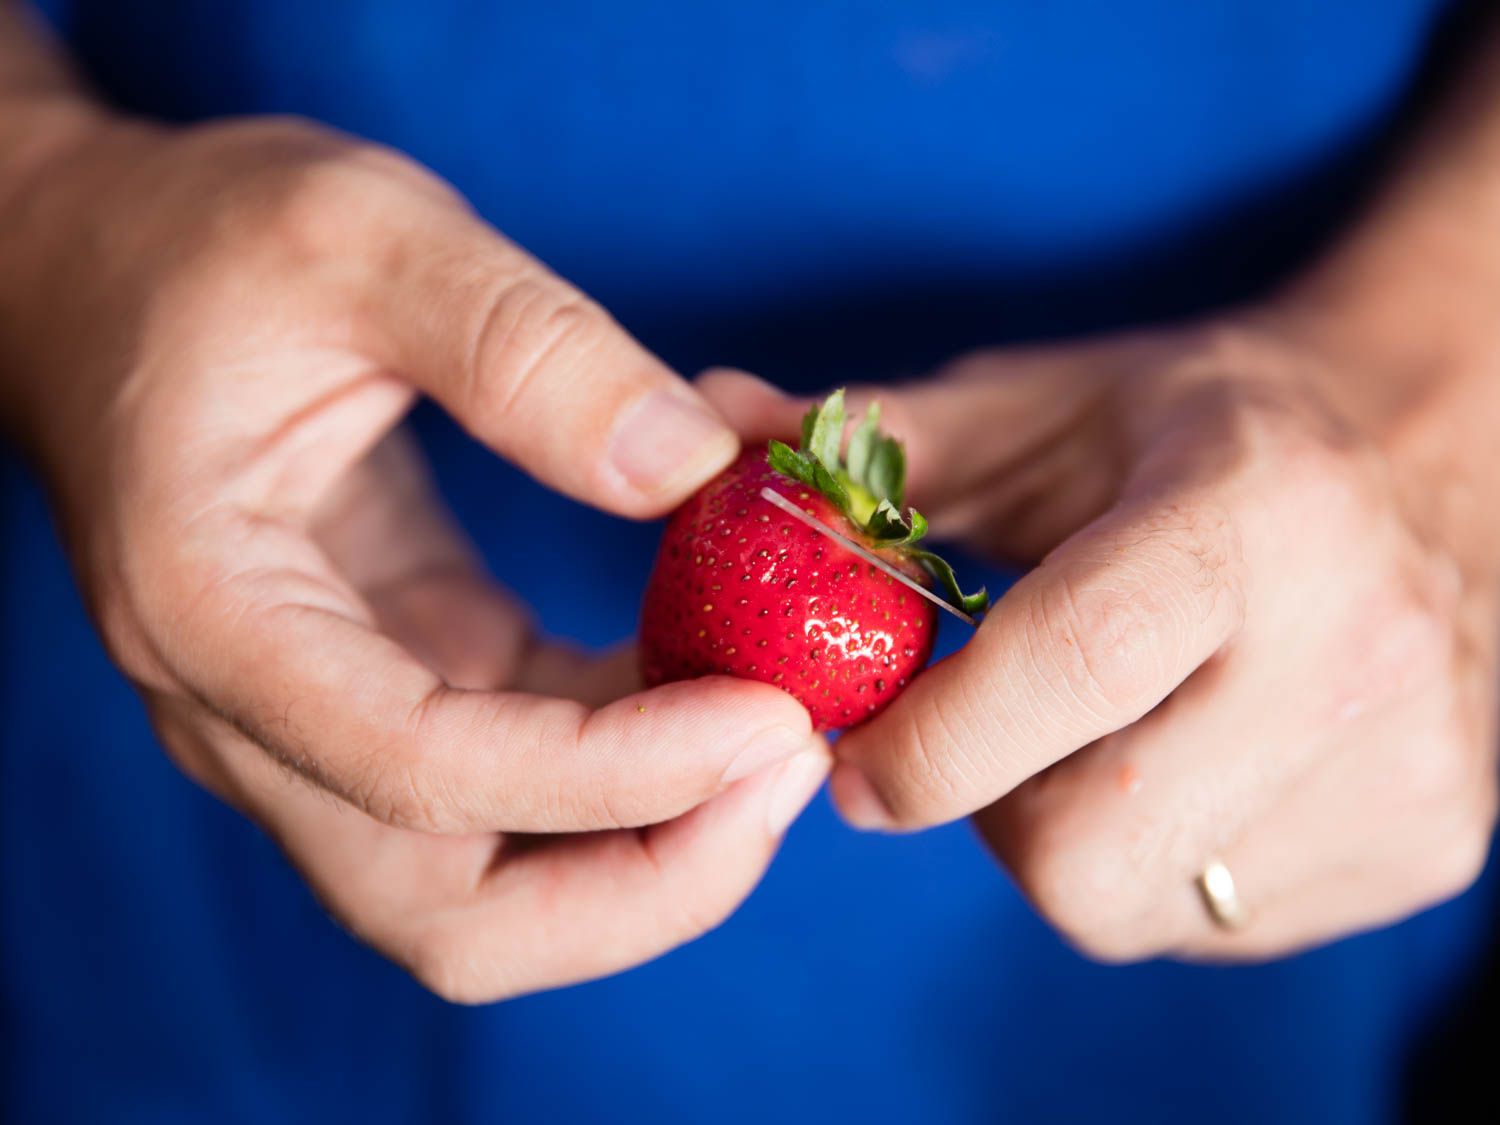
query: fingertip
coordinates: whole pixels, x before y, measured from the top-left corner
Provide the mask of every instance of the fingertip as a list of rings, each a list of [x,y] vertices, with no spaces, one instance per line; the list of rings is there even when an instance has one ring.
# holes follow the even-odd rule
[[[827,747],[806,749],[777,767],[767,785],[766,810],[767,829],[771,837],[780,838],[807,807],[828,777],[832,762]]]
[[[814,798],[828,776],[833,761],[825,743],[818,736],[810,735],[792,756],[741,779],[682,816],[651,828],[661,846],[691,851],[703,846],[708,839],[761,841],[765,847],[758,864],[763,868],[769,860],[772,848]],[[741,850],[742,859],[750,854]]]
[[[718,367],[705,370],[693,383],[703,396],[738,432],[745,441],[760,441],[775,437],[789,437],[795,434],[807,405],[806,400],[790,395],[766,380],[740,369]]]
[[[894,832],[899,830],[894,816],[869,779],[855,766],[847,762],[841,762],[833,770],[829,780],[830,794],[839,813],[852,827],[869,831]]]
[[[760,731],[751,737],[730,761],[721,776],[721,784],[728,785],[758,773],[776,763],[782,762],[797,754],[805,748],[809,736],[792,728],[776,726]]]
[[[628,814],[636,824],[657,822],[679,814],[806,751],[810,745],[827,746],[813,731],[807,711],[787,694],[765,685],[720,676],[662,685],[611,703],[590,718],[590,737],[610,744],[605,753],[617,813]]]
[[[693,380],[693,384],[709,401],[717,403],[717,399],[722,396],[753,396],[775,401],[793,401],[791,396],[768,380],[744,369],[730,366],[712,366],[701,371]]]
[[[739,453],[739,436],[703,398],[684,385],[653,388],[619,412],[606,444],[606,465],[618,483],[619,502],[613,506],[628,516],[652,517],[670,510],[729,465]]]

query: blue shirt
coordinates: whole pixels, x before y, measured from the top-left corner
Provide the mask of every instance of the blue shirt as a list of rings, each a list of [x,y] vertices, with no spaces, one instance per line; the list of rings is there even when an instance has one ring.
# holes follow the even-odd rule
[[[87,625],[33,483],[5,464],[0,647],[0,915],[6,1120],[83,1122],[1066,1121],[1378,1122],[1391,1118],[1411,1045],[1461,989],[1483,945],[1490,886],[1398,927],[1263,968],[1097,967],[1075,956],[1039,921],[962,824],[900,840],[851,833],[820,798],[796,827],[760,889],[723,929],[663,959],[613,979],[471,1011],[443,1005],[335,928],[262,835],[175,773]],[[1440,5],[1434,0],[1075,0],[815,0],[487,3],[470,0],[55,0],[49,8],[98,85],[123,106],[173,118],[298,111],[402,148],[454,181],[496,225],[600,300],[679,369],[735,363],[797,388],[911,373],[972,346],[1187,314],[1256,290],[1310,253],[1368,171],[1369,147],[1406,91]],[[447,494],[499,576],[531,601],[549,629],[594,644],[630,634],[655,534],[549,497],[426,410],[416,420]],[[492,514],[499,494],[545,541],[584,535],[607,549],[515,557]]]

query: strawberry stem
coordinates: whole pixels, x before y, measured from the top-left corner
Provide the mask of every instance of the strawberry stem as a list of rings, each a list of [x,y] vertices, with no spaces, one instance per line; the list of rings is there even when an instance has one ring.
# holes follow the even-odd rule
[[[873,402],[852,432],[845,453],[840,456],[846,419],[844,389],[838,389],[806,413],[802,421],[800,449],[772,439],[768,447],[768,461],[774,470],[818,492],[864,534],[874,548],[895,551],[919,563],[936,582],[950,602],[972,615],[983,611],[990,604],[986,589],[964,594],[951,565],[931,551],[916,545],[927,535],[928,523],[914,507],[902,512],[906,460],[901,442],[881,432],[879,404]]]

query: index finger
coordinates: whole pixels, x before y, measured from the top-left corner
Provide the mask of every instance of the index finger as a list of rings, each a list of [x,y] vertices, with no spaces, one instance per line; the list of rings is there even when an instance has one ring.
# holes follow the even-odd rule
[[[263,521],[229,528],[199,528],[205,539],[234,545],[234,558],[200,557],[171,585],[200,591],[163,640],[174,667],[190,670],[190,686],[197,698],[287,766],[383,822],[431,832],[564,832],[640,826],[676,817],[743,777],[807,748],[811,727],[807,712],[788,695],[768,685],[722,678],[670,684],[592,709],[578,702],[512,691],[469,690],[449,684],[394,638],[380,631],[363,599],[345,583],[300,531]]]
[[[916,828],[955,819],[989,805],[1050,764],[1145,715],[1227,642],[1243,623],[1246,573],[1232,516],[1195,490],[1181,489],[1124,501],[1065,542],[999,600],[966,648],[925,672],[881,717],[841,738],[831,791],[847,818],[864,827]]]
[[[466,210],[448,208],[422,214],[423,222],[395,235],[384,234],[382,282],[367,295],[385,340],[381,349],[400,372],[433,398],[480,440],[545,483],[577,499],[625,516],[652,517],[669,511],[733,460],[739,448],[735,434],[694,389],[638,342],[603,309]]]

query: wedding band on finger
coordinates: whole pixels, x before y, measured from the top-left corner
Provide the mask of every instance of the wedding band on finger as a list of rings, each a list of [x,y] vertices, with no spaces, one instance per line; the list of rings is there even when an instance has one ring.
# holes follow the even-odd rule
[[[1216,858],[1209,861],[1195,881],[1207,911],[1216,926],[1227,931],[1236,931],[1242,929],[1250,919],[1249,911],[1237,891],[1234,878],[1228,867],[1220,860]]]

